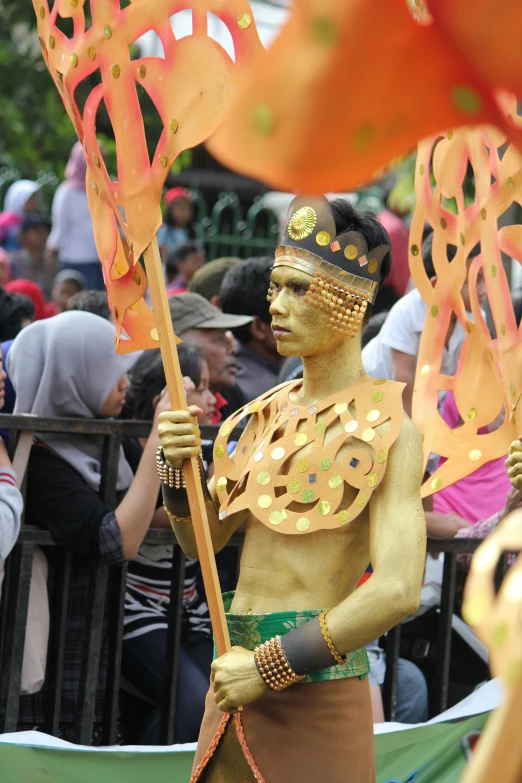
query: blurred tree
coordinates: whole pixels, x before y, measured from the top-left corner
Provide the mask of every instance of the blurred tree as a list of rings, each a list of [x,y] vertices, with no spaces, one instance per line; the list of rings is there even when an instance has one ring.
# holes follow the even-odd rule
[[[65,112],[64,107],[42,57],[36,29],[36,20],[31,0],[0,0],[0,166],[15,166],[23,177],[34,178],[38,172],[53,171],[61,179],[70,150],[76,139],[76,134]],[[154,105],[142,87],[138,86],[139,95],[151,157],[162,130],[161,120]],[[102,108],[97,118],[98,136],[106,147],[108,171],[116,176],[116,162],[114,136],[107,112]],[[89,92],[99,81],[98,75],[94,74],[78,86],[75,96],[81,111]],[[174,173],[191,166],[192,152],[188,150],[179,156],[173,167]],[[60,27],[70,35],[72,31],[72,20],[61,20]],[[133,57],[139,56],[139,48],[133,44]]]

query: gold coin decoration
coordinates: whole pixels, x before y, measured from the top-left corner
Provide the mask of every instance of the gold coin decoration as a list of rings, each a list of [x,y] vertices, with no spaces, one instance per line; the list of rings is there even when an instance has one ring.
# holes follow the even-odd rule
[[[442,485],[442,481],[440,477],[435,477],[431,482],[431,488],[435,490],[436,490],[440,489]]]
[[[159,161],[162,167],[166,168],[167,167],[168,159],[166,154],[164,153],[160,153],[159,157]]]
[[[377,403],[381,402],[384,396],[384,392],[377,392],[372,395],[371,399],[372,403]]]
[[[136,271],[134,271],[133,274],[133,279],[135,284],[138,285],[140,284],[141,280],[139,273]]]
[[[94,165],[98,168],[100,167],[100,162],[99,158],[97,154],[93,154],[92,158],[93,160]]]
[[[272,498],[268,495],[261,495],[258,499],[258,503],[259,507],[265,509],[269,508],[272,504]]]
[[[360,507],[360,508],[364,508],[368,501],[368,498],[364,493],[360,492],[355,501],[356,505]]]
[[[141,79],[145,78],[146,74],[146,66],[142,64],[138,68],[138,74]]]
[[[325,516],[329,514],[331,509],[331,504],[327,501],[322,501],[317,505],[317,510],[320,515]]]
[[[375,409],[372,409],[367,415],[367,421],[372,422],[374,422],[378,420],[380,416],[380,411]]]
[[[253,108],[252,115],[252,122],[256,131],[263,135],[270,135],[274,130],[276,123],[273,110],[268,104],[260,103]]]
[[[226,477],[221,477],[217,480],[216,485],[216,487],[218,491],[222,491],[226,490],[227,486],[227,481]]]
[[[124,264],[120,259],[116,264],[116,270],[119,275],[124,275],[126,271],[126,268]],[[94,186],[97,183],[93,183]],[[96,189],[95,193],[96,191],[97,193],[97,187]]]
[[[96,195],[97,193],[98,195],[98,187],[96,182],[92,182],[92,189]],[[117,264],[117,268],[118,270],[118,266]],[[119,263],[121,263],[120,261]]]
[[[319,466],[322,471],[327,471],[328,469],[329,471],[332,466],[333,462],[331,458],[327,457],[322,457],[319,462]]]
[[[301,488],[301,484],[299,480],[294,480],[290,481],[287,487],[289,493],[292,494],[297,494],[300,492]]]
[[[324,433],[326,429],[326,423],[323,421],[319,422],[318,421],[315,425],[314,430],[316,434],[324,434]]]
[[[491,274],[493,278],[495,278],[497,274],[497,268],[495,264],[494,263],[491,267]]]
[[[54,49],[55,45],[55,40],[54,36],[50,35],[49,38],[49,47],[50,49]]]
[[[258,411],[260,407],[260,403],[258,400],[250,405],[247,412],[250,413],[254,413]]]
[[[301,473],[306,473],[309,469],[309,461],[304,458],[299,460],[297,464],[297,471]]]
[[[326,231],[321,231],[317,233],[316,238],[316,242],[318,245],[323,247],[328,245],[330,243],[331,239],[330,234]]]
[[[376,459],[377,463],[381,464],[385,462],[387,459],[388,453],[386,449],[381,449],[377,452],[376,457]]]
[[[376,473],[372,473],[370,474],[369,474],[366,480],[369,487],[373,488],[376,487],[379,482],[379,477]]]
[[[271,478],[270,473],[266,471],[263,471],[258,474],[257,479],[257,483],[263,486],[268,485],[266,484],[270,483]]]
[[[427,364],[426,364],[422,367],[421,371],[421,375],[424,377],[425,377],[429,374],[430,368],[431,367]]]
[[[413,256],[417,256],[419,252],[419,248],[418,245],[414,244],[412,245],[411,246],[410,251]]]
[[[510,386],[510,395],[514,397],[516,393],[516,389],[514,383],[511,383]]]
[[[269,522],[273,525],[278,525],[282,523],[286,516],[284,512],[280,512],[277,511],[273,512],[269,515]]]
[[[297,210],[292,216],[289,222],[287,231],[291,238],[297,241],[307,238],[313,231],[317,222],[317,215],[314,209],[311,207],[304,206]]]
[[[506,327],[505,323],[501,323],[500,330],[502,335],[505,336],[507,329],[506,331]]]
[[[340,512],[339,512],[337,516],[337,520],[339,525],[343,525],[347,524],[350,520],[350,514],[348,510],[344,510]]]
[[[216,459],[221,459],[225,454],[225,448],[223,445],[219,445],[215,448],[214,453],[214,455]]]
[[[117,79],[120,77],[121,73],[121,69],[119,65],[118,64],[114,64],[111,70],[113,78]]]
[[[153,327],[150,332],[150,335],[151,339],[157,342],[159,342],[159,338],[158,331],[156,327]]]
[[[178,131],[179,125],[177,120],[173,118],[170,122],[169,124],[169,128],[171,132],[171,133],[175,134]]]
[[[221,426],[221,427],[219,431],[220,436],[225,437],[227,437],[231,430],[230,424],[226,423]]]
[[[358,422],[355,420],[353,420],[348,422],[345,426],[345,430],[347,433],[351,433],[355,432],[358,428]]]
[[[440,220],[440,224],[443,230],[447,228],[447,221],[443,216]]]
[[[469,452],[469,459],[473,461],[477,461],[481,459],[482,455],[482,454],[481,450],[477,449],[475,449]]]
[[[344,402],[340,402],[342,403],[337,403],[334,407],[334,412],[339,415],[345,412],[348,408],[348,404]]]
[[[45,8],[42,6],[40,6],[39,9],[39,14],[41,19],[44,19],[45,17]]]
[[[368,273],[370,274],[374,274],[377,270],[377,260],[373,259],[369,261],[368,266]]]
[[[367,428],[369,429],[364,430],[362,434],[362,439],[366,442],[370,442],[374,439],[375,435],[375,431],[371,428]]]
[[[87,50],[87,55],[89,59],[89,60],[93,61],[96,57],[96,50],[93,46],[89,46]]]
[[[310,525],[310,523],[309,519],[305,517],[301,517],[301,518],[297,520],[296,525],[297,530],[301,532],[305,532],[309,529]]]
[[[107,24],[108,25],[105,25],[103,32],[104,36],[106,39],[110,39],[112,36],[112,30],[111,26]]]
[[[237,22],[239,28],[243,30],[245,30],[249,28],[251,24],[251,17],[249,14],[245,13],[239,16]]]
[[[308,439],[306,434],[304,433],[298,433],[295,437],[294,441],[294,445],[301,447],[302,446],[306,444]]]
[[[343,482],[342,477],[338,474],[334,474],[329,480],[329,484],[330,488],[334,489],[338,489],[342,486]]]
[[[476,418],[477,414],[477,409],[473,407],[471,408],[470,408],[467,415],[470,420],[474,420]]]
[[[286,453],[284,448],[280,447],[277,447],[272,450],[271,455],[272,459],[276,460],[277,461],[283,459]]]
[[[314,490],[306,489],[301,494],[301,499],[303,503],[311,503],[315,499],[315,495],[313,491]]]
[[[356,246],[352,244],[348,245],[347,245],[344,251],[344,254],[348,261],[349,260],[354,260],[357,258],[358,254],[358,250]]]
[[[373,381],[373,385],[382,385],[386,383],[388,381],[385,379],[377,379]]]
[[[70,60],[72,67],[76,67],[78,64],[78,57],[76,53],[73,53],[71,56]]]
[[[439,309],[437,305],[436,304],[432,305],[432,306],[430,311],[432,316],[435,317],[438,315],[439,311]]]

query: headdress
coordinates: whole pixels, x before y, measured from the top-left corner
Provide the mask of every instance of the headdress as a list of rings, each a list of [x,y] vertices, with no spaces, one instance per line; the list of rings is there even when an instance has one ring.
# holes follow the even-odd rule
[[[290,266],[312,275],[313,279],[305,300],[317,308],[331,312],[329,327],[353,336],[364,316],[368,303],[373,304],[377,293],[381,278],[380,270],[383,259],[390,249],[389,245],[381,245],[370,250],[363,235],[355,231],[348,231],[336,236],[336,226],[328,200],[323,196],[298,196],[290,205],[286,232],[281,245],[276,249],[274,266]],[[269,289],[269,298],[273,295]]]

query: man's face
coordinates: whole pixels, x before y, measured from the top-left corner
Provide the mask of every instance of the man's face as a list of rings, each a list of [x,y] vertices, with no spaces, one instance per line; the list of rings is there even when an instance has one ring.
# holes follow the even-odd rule
[[[304,298],[312,281],[312,276],[306,273],[287,266],[279,266],[272,270],[271,279],[274,291],[270,308],[272,319],[272,329],[279,353],[284,356],[299,356],[306,357],[328,353],[347,339],[345,335],[328,327],[330,314],[304,302]]]
[[[34,226],[22,233],[21,239],[23,247],[29,251],[33,256],[42,256],[45,249],[47,240],[49,235],[49,228],[44,224],[40,225]]]
[[[213,391],[222,388],[230,388],[236,383],[237,366],[235,358],[236,351],[233,337],[231,332],[221,329],[203,329],[195,328],[187,331],[182,334],[183,341],[201,348],[205,353],[209,370],[210,386]]]

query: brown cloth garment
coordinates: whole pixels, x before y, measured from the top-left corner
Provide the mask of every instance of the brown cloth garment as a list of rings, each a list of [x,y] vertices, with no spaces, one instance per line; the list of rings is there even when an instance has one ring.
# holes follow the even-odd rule
[[[226,730],[212,757],[200,776],[192,779],[207,783],[254,783],[259,780],[268,783],[316,783],[322,779],[331,783],[375,783],[375,769],[372,712],[368,679],[353,678],[295,685],[282,692],[269,691],[262,698],[250,705],[245,706],[241,716],[246,743],[262,777],[257,777],[250,771],[238,741],[233,717],[229,722]],[[224,714],[217,709],[212,688],[207,695],[206,706],[195,759],[194,771],[201,762],[215,735]]]

